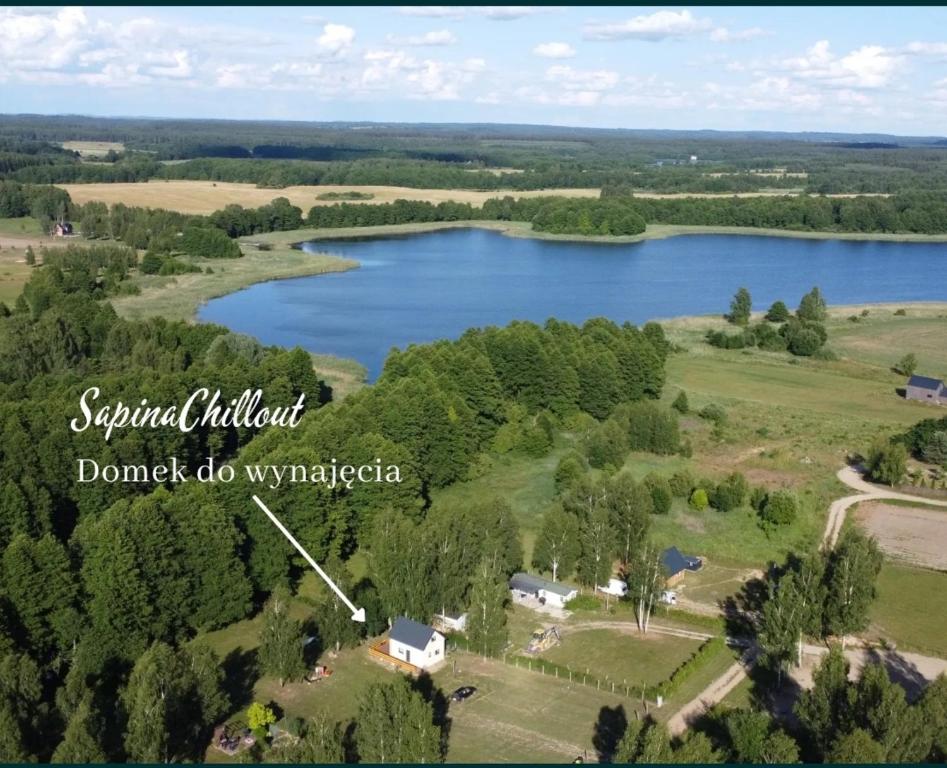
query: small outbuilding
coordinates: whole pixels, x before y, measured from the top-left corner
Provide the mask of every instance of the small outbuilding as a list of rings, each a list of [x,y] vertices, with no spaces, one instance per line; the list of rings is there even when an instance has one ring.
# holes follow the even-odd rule
[[[578,590],[574,587],[563,583],[551,581],[541,577],[520,572],[513,575],[509,582],[512,598],[514,602],[529,604],[532,600],[538,601],[540,605],[549,605],[561,608],[578,595]]]
[[[74,232],[72,224],[63,220],[61,220],[54,225],[53,231],[53,235],[60,237],[71,236]]]
[[[937,405],[947,405],[947,387],[942,380],[918,375],[912,375],[906,385],[905,395],[906,399],[919,401]]]
[[[434,628],[442,632],[466,632],[468,614],[459,612],[452,613],[444,612],[446,613],[436,614],[433,622]]]
[[[682,554],[676,547],[672,546],[662,552],[661,561],[665,574],[667,586],[672,586],[680,582],[688,571],[697,572],[702,566],[702,561],[699,557]]]
[[[420,669],[425,669],[443,661],[445,654],[445,636],[432,627],[405,617],[399,617],[389,631],[387,652],[390,656]]]

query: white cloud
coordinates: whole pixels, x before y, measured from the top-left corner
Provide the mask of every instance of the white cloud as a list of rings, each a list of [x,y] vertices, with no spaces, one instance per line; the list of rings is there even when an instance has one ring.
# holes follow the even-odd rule
[[[829,86],[861,88],[881,88],[887,86],[902,66],[903,61],[897,53],[878,45],[865,45],[840,57],[832,53],[828,40],[821,40],[810,47],[804,56],[787,59],[782,62],[782,68],[801,78],[821,82]]]
[[[169,55],[157,56],[155,63],[148,68],[148,73],[156,76],[175,79],[188,78],[193,74],[193,69],[190,62],[187,50],[177,50]]]
[[[947,57],[947,43],[943,42],[923,42],[917,41],[912,42],[905,46],[905,52],[914,55],[927,56],[940,58],[941,57]]]
[[[402,6],[398,10],[402,15],[419,17],[459,19],[469,14],[478,15],[491,20],[502,21],[514,20],[546,12],[550,9],[538,6]]]
[[[544,12],[547,9],[536,6],[485,6],[478,9],[473,9],[477,12],[490,19],[502,21],[518,19]]]
[[[619,22],[587,24],[584,29],[585,39],[604,41],[632,39],[658,41],[670,38],[680,38],[708,31],[713,26],[709,19],[696,18],[689,10],[675,11],[662,10],[648,15],[643,15]]]
[[[538,45],[533,48],[533,53],[538,56],[545,58],[560,59],[570,58],[575,56],[576,52],[575,48],[569,44],[564,42],[546,42]]]
[[[460,98],[463,87],[471,83],[486,67],[486,61],[480,58],[469,58],[459,63],[428,58],[421,60],[401,50],[369,50],[364,55],[365,66],[358,79],[360,88],[363,92],[384,91],[395,91],[409,98],[423,98],[439,100],[455,100]]]
[[[579,70],[567,65],[553,65],[546,70],[545,79],[566,90],[573,91],[602,91],[614,88],[621,78],[617,72],[609,70]]]
[[[409,16],[439,18],[458,18],[463,16],[465,12],[464,7],[452,6],[401,6],[398,11],[403,15]]]
[[[710,39],[715,42],[725,43],[734,42],[743,42],[763,37],[768,35],[767,31],[759,27],[755,27],[733,31],[725,27],[717,27],[710,32]]]
[[[317,40],[319,48],[332,55],[336,55],[341,53],[351,46],[355,38],[355,30],[348,26],[340,24],[328,23],[324,25],[322,33]]]
[[[402,37],[389,35],[387,39],[389,43],[396,45],[409,46],[443,46],[452,45],[457,43],[457,39],[452,31],[445,29],[426,32],[425,34]]]

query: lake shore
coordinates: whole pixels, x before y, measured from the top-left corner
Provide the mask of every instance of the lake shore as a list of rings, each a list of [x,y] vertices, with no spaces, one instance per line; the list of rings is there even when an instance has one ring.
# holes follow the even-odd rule
[[[896,242],[947,243],[947,234],[934,235],[879,233],[859,233],[806,231],[765,228],[689,225],[649,225],[643,234],[628,236],[595,236],[549,233],[534,231],[529,222],[491,221],[474,220],[472,221],[432,222],[358,227],[326,228],[307,228],[247,237],[244,241],[269,243],[274,246],[290,246],[309,241],[402,236],[462,228],[476,228],[495,231],[506,236],[553,241],[613,244],[625,244],[686,235],[731,235],[804,239]]]

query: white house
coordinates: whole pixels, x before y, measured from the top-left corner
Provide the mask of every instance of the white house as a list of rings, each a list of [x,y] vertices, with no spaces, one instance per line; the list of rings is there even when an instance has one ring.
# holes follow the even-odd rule
[[[537,600],[543,605],[549,605],[561,608],[570,600],[578,595],[577,589],[569,585],[557,582],[550,581],[544,578],[524,573],[515,573],[510,580],[509,585],[514,602],[528,603],[532,600]]]
[[[387,654],[392,657],[421,669],[426,669],[442,661],[445,657],[445,637],[431,627],[404,617],[399,617],[394,623],[389,633]]]

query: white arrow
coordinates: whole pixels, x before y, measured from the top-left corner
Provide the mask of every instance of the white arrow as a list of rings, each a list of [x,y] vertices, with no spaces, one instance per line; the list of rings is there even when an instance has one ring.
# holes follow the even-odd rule
[[[365,622],[366,618],[364,608],[358,608],[353,604],[333,581],[291,534],[280,521],[267,507],[258,496],[252,495],[253,499],[256,503],[288,540],[352,612],[352,620],[358,622]]]

